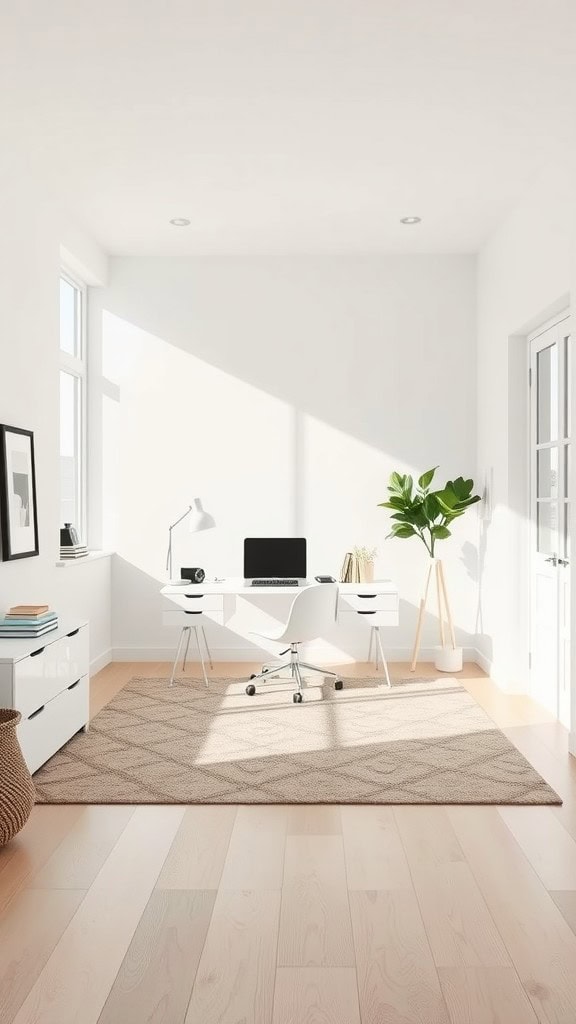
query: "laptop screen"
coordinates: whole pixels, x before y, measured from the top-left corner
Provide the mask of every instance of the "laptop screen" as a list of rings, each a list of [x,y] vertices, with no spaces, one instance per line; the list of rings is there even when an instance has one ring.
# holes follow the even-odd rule
[[[245,538],[244,543],[244,575],[245,579],[260,578],[292,578],[305,579],[307,570],[306,547],[306,538]]]

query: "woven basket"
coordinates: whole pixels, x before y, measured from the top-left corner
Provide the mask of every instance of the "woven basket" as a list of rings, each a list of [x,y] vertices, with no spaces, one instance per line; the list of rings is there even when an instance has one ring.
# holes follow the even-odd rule
[[[28,819],[34,804],[35,792],[30,773],[25,762],[16,734],[16,729],[21,719],[20,713],[12,709],[0,709],[0,847],[6,844],[21,830]]]

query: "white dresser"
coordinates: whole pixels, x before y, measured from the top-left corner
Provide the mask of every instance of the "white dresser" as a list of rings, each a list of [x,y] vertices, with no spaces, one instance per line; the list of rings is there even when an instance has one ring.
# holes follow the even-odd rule
[[[69,739],[82,728],[87,729],[89,717],[89,678],[88,623],[70,621],[37,639],[0,639],[0,706],[14,708],[21,712],[22,720],[18,728],[18,737],[29,771],[34,772],[52,756]]]

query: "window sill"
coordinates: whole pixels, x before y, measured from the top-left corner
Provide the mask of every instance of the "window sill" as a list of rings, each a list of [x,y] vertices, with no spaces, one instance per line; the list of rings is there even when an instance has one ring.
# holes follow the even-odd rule
[[[109,558],[112,556],[112,552],[96,550],[93,550],[83,557],[75,559],[58,560],[55,565],[60,568],[68,568],[74,566],[90,563],[97,560],[105,558]]]

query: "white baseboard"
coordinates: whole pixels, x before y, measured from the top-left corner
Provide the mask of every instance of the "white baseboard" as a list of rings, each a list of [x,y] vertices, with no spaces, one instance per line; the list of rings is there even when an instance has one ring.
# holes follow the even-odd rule
[[[114,652],[112,648],[110,648],[93,659],[90,663],[90,676],[94,675],[113,661],[114,660],[118,660],[114,658]]]
[[[476,648],[472,648],[473,653],[470,659],[476,663],[488,676],[492,676],[492,667],[493,669],[492,661]]]
[[[112,648],[110,660],[121,662],[172,662],[175,655],[175,645],[164,647],[145,647],[120,644]],[[242,647],[236,648],[217,648],[211,647],[213,661],[220,662],[258,663],[267,659],[272,660],[273,655],[255,647],[251,648]],[[412,648],[385,648],[385,655],[390,662],[410,662],[412,655]],[[308,656],[329,664],[334,661],[334,653],[332,648],[327,648],[324,653],[320,647],[314,647]],[[464,660],[480,664],[480,654],[475,647],[464,647],[463,652]],[[434,661],[436,647],[421,648],[419,661]],[[365,661],[366,651],[364,650],[355,657],[348,653],[345,658],[339,660],[339,664],[353,663],[357,661]],[[196,659],[193,653],[190,659],[193,663]]]

